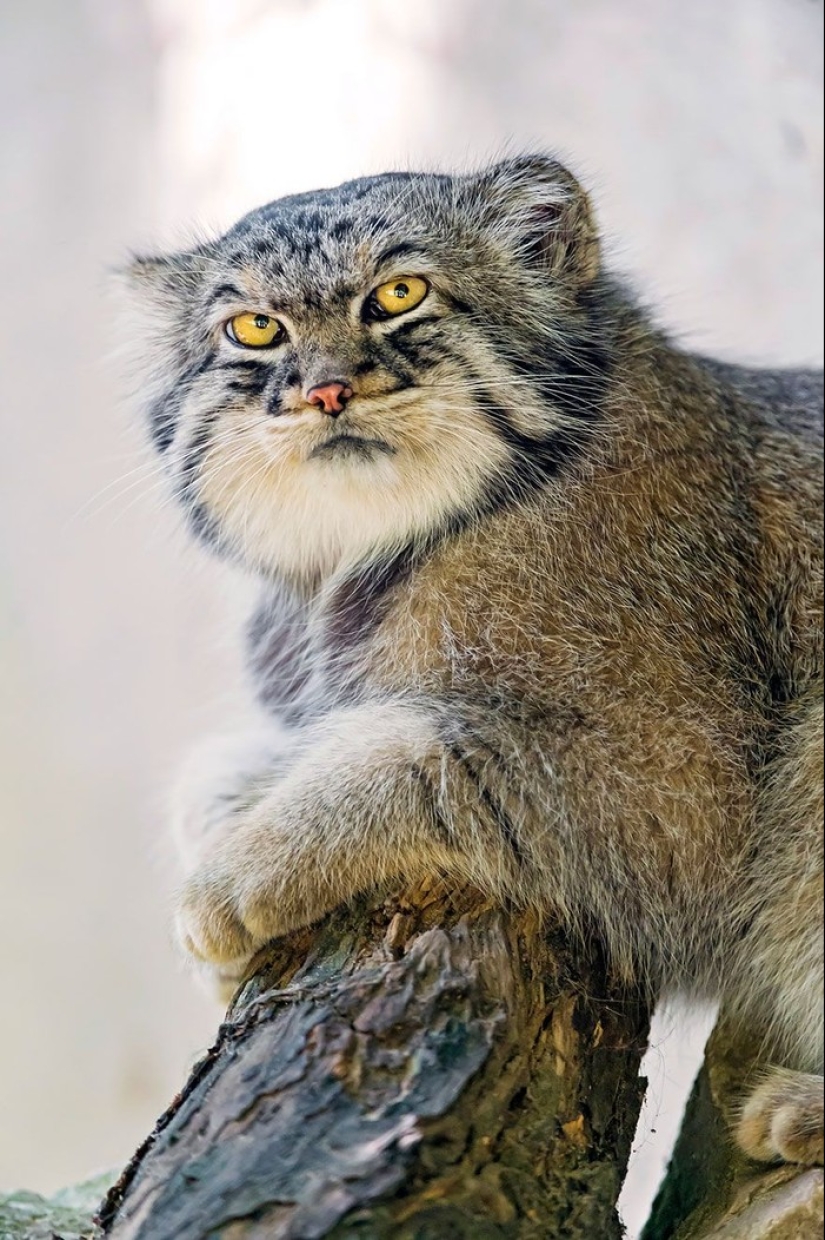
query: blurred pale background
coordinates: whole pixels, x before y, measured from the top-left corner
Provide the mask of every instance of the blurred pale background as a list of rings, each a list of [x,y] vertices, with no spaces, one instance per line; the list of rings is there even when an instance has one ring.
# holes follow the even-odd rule
[[[104,273],[129,247],[186,240],[189,228],[217,228],[264,199],[389,166],[468,164],[519,146],[551,147],[568,156],[593,189],[615,256],[669,324],[707,352],[788,363],[818,361],[822,336],[822,5],[814,0],[587,0],[233,0],[4,0],[0,10],[0,218],[3,238],[0,289],[0,857],[0,1186],[48,1189],[128,1157],[212,1033],[219,1015],[178,967],[167,932],[168,867],[158,844],[164,791],[179,755],[201,732],[242,715],[244,697],[233,641],[233,591],[226,572],[186,545],[119,401],[115,369],[105,358],[112,336]],[[660,1025],[652,1065],[657,1084],[637,1142],[643,1155],[626,1211],[632,1228],[652,1187],[704,1026],[675,1018],[676,1034]]]

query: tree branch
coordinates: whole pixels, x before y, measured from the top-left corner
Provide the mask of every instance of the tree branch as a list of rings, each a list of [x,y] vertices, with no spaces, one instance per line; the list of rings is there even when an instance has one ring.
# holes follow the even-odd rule
[[[615,993],[598,949],[575,959],[561,934],[545,932],[532,915],[503,913],[469,889],[453,894],[427,882],[415,891],[373,906],[366,901],[265,950],[230,1011],[213,1047],[107,1197],[100,1215],[101,1233],[122,1240],[190,1240],[220,1235],[228,1240],[340,1237],[404,1240],[502,1237],[619,1240],[621,1230],[615,1210],[644,1087],[637,1072],[647,1033],[647,1014],[636,998]]]

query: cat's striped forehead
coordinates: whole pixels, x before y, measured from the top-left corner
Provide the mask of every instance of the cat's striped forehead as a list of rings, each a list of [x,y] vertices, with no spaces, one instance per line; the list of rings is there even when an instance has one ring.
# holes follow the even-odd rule
[[[263,232],[287,244],[301,244],[321,235],[339,242],[372,237],[385,228],[405,222],[415,224],[416,214],[420,215],[420,225],[431,224],[433,209],[445,209],[450,201],[449,186],[453,178],[409,173],[390,173],[351,181],[336,186],[277,199],[248,213],[227,233],[226,240],[253,243]]]
[[[420,256],[425,250],[432,258],[440,257],[438,218],[446,220],[450,199],[446,178],[395,173],[348,182],[338,187],[286,197],[260,207],[245,216],[219,241],[216,251],[229,267],[265,278],[278,291],[313,310],[318,293],[346,300],[391,259]]]

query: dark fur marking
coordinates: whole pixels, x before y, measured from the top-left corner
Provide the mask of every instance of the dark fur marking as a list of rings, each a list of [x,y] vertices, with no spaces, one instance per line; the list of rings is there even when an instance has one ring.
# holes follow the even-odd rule
[[[228,390],[237,394],[253,397],[259,397],[263,394],[270,379],[272,371],[271,365],[258,359],[243,358],[238,360],[227,361],[215,367],[215,371],[226,372],[234,376],[226,381],[226,386]]]
[[[187,507],[187,514],[189,526],[195,537],[218,553],[226,555],[231,554],[221,534],[218,520],[208,512],[204,505],[198,502],[190,502]]]
[[[221,300],[227,299],[244,300],[244,293],[231,283],[224,283],[211,291],[206,300],[205,305],[205,309],[209,309],[217,302]]]
[[[410,769],[413,778],[420,788],[424,802],[425,809],[429,816],[434,833],[442,842],[452,849],[455,849],[455,839],[450,827],[439,806],[439,798],[434,782],[427,772],[417,764],[413,764]]]
[[[364,221],[364,226],[367,231],[374,234],[387,225],[389,218],[386,212],[383,211],[379,214],[373,214],[367,217]]]
[[[302,228],[310,232],[317,233],[324,229],[324,219],[322,213],[317,210],[299,211],[295,217],[295,223],[297,227]]]
[[[262,367],[266,367],[269,365],[259,359],[247,358],[229,360],[216,364],[214,368],[217,371],[237,371],[258,372]]]
[[[212,351],[184,373],[173,388],[151,405],[148,415],[150,434],[154,448],[162,454],[169,450],[176,434],[178,417],[183,403],[190,391],[193,383],[209,368],[215,356]]]
[[[402,242],[384,249],[378,256],[375,261],[375,269],[376,271],[394,259],[408,255],[413,254],[417,256],[422,253],[422,246],[412,242]]]
[[[423,340],[412,338],[408,335],[397,332],[386,338],[391,348],[407,361],[417,370],[427,369],[442,360],[444,353],[441,342],[434,337]]]
[[[293,254],[305,265],[309,263],[316,249],[317,243],[315,240],[299,239],[292,237]]]
[[[382,368],[396,380],[399,390],[404,387],[412,386],[415,380],[414,371],[402,364],[397,356],[393,356],[392,351],[386,348],[382,348],[376,366]]]
[[[578,434],[571,427],[556,431],[543,438],[534,438],[523,434],[514,427],[508,411],[488,393],[479,390],[475,396],[477,407],[511,449],[511,459],[508,467],[488,485],[487,492],[481,505],[481,512],[491,512],[522,499],[543,486],[580,455],[587,441],[588,435],[585,425]]]
[[[336,241],[342,241],[350,235],[354,229],[354,222],[351,218],[342,217],[331,224],[328,230],[328,234]]]
[[[198,538],[217,549],[223,542],[220,535],[218,522],[195,497],[195,486],[202,461],[209,447],[213,429],[222,410],[222,405],[211,409],[202,414],[202,419],[183,454],[183,462],[177,482],[177,490],[178,496],[188,513],[191,527]]]
[[[211,442],[212,431],[223,410],[223,405],[212,408],[201,415],[202,420],[182,455],[182,463],[176,485],[176,493],[185,511],[189,525],[195,537],[220,555],[230,559],[237,559],[237,551],[223,534],[218,520],[196,496],[196,483],[201,464]]]
[[[473,307],[468,303],[450,292],[442,291],[441,295],[446,300],[453,310],[464,314],[471,315],[475,312]]]
[[[266,594],[255,610],[247,628],[247,648],[250,667],[256,683],[257,696],[263,705],[287,723],[298,723],[303,715],[299,699],[309,680],[309,664],[306,657],[308,642],[305,609],[284,589]]]
[[[562,323],[562,342],[551,349],[545,338],[536,338],[534,342],[525,341],[524,349],[514,354],[508,347],[498,348],[502,358],[518,375],[531,381],[548,404],[575,419],[592,421],[598,419],[614,367],[613,329],[609,326],[611,310],[611,289],[597,280],[594,285],[580,293],[576,306],[577,318]]]
[[[394,556],[369,562],[359,567],[338,587],[327,605],[325,630],[328,641],[334,652],[345,651],[364,641],[382,621],[389,603],[389,592],[409,577],[414,568],[416,558],[412,546],[407,546]]]
[[[152,403],[148,413],[149,427],[152,443],[156,450],[162,454],[168,451],[174,439],[183,395],[177,386]]]
[[[325,301],[321,294],[315,290],[307,289],[301,295],[300,300],[300,304],[302,311],[310,313],[315,312],[319,312],[324,309]]]
[[[392,332],[387,334],[387,339],[394,342],[400,338],[411,337],[418,329],[436,324],[440,324],[443,316],[432,314],[418,317],[399,324]]]
[[[486,807],[503,839],[510,851],[518,869],[524,868],[526,861],[518,840],[518,834],[506,810],[491,792],[465,752],[456,744],[450,744],[447,751],[463,772],[475,790],[482,804]]]
[[[228,381],[227,386],[229,390],[237,394],[252,397],[258,397],[262,396],[269,382],[269,375],[263,368],[257,375],[249,374]]]
[[[266,401],[266,411],[270,416],[275,417],[281,416],[283,412],[282,401],[282,389],[278,388],[270,393]]]

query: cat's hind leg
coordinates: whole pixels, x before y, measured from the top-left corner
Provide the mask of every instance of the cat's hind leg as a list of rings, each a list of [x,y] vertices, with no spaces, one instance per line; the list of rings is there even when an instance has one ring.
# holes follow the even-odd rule
[[[772,770],[761,808],[766,827],[745,934],[733,983],[733,999],[750,1031],[765,1039],[766,1061],[772,1065],[760,1076],[742,1105],[736,1135],[741,1148],[750,1156],[763,1161],[781,1160],[809,1164],[823,1162],[823,886],[823,709],[821,701],[805,708],[786,735],[782,754]]]

